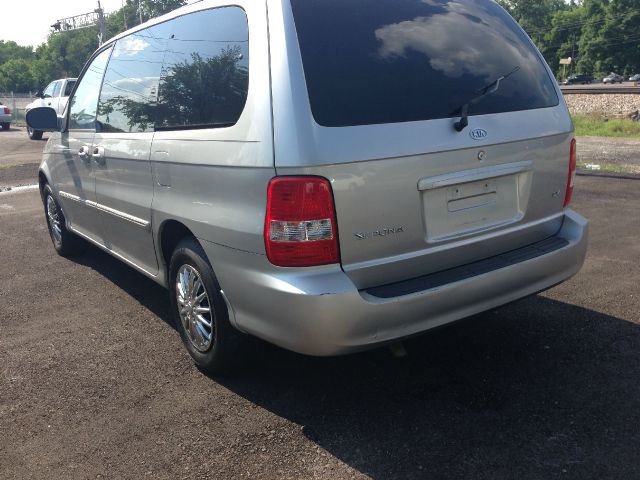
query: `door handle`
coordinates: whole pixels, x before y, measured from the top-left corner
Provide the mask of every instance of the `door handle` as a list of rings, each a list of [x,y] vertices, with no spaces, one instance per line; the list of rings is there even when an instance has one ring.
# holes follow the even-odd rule
[[[78,151],[78,155],[81,160],[86,161],[89,159],[89,147],[85,145],[84,145],[80,147]]]
[[[93,148],[93,150],[92,157],[95,162],[100,165],[104,165],[105,164],[104,151],[104,147],[98,146],[97,146]]]

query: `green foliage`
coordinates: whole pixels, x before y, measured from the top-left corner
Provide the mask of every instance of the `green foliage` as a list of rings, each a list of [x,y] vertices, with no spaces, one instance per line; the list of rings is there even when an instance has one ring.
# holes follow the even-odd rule
[[[574,126],[577,136],[590,136],[613,137],[631,137],[640,138],[640,123],[627,118],[623,119],[609,119],[596,116],[577,115],[573,117]]]
[[[12,41],[8,41],[0,40],[0,65],[12,59],[18,59],[29,60],[32,56],[33,52],[31,46],[19,46],[16,42]]]
[[[42,89],[51,81],[58,78],[78,76],[83,66],[98,46],[98,27],[94,27],[69,32],[51,33],[46,42],[38,46],[34,52],[32,46],[19,46],[15,42],[0,40],[0,91],[28,92]],[[126,0],[125,5],[107,17],[107,39],[141,23],[138,8],[138,0]],[[185,4],[187,0],[143,0],[143,22],[168,12]]]
[[[573,63],[566,71],[567,76],[571,73],[585,73],[600,78],[611,72],[627,75],[640,73],[640,3],[636,0],[588,0],[567,2],[560,0],[499,0],[500,4],[508,10],[523,27],[534,41],[558,76],[563,76],[564,68],[559,65],[560,58],[573,57]]]
[[[0,91],[8,92],[12,91],[16,92],[29,91],[33,83],[33,78],[30,73],[28,61],[20,58],[13,58],[0,65]]]

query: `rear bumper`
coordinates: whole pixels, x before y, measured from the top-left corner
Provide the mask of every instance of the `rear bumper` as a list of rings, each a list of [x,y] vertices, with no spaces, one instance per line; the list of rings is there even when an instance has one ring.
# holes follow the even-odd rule
[[[273,267],[264,256],[234,250],[207,242],[202,242],[229,303],[231,320],[241,330],[288,349],[306,354],[322,356],[339,355],[369,348],[419,333],[513,301],[549,288],[569,278],[578,272],[583,264],[587,247],[588,221],[569,209],[564,215],[562,227],[556,236],[566,241],[561,248],[496,269],[423,290],[397,296],[372,295],[377,289],[359,291],[339,267],[332,266],[316,269],[292,269]]]
[[[1,115],[0,113],[0,123],[11,123],[12,119],[12,117],[10,114],[6,114],[2,113]]]

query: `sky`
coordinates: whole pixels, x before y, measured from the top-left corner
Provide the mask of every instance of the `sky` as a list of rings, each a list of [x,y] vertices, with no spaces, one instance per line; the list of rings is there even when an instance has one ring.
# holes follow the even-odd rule
[[[0,40],[12,40],[21,45],[32,45],[34,48],[45,41],[51,29],[50,25],[59,19],[90,12],[97,8],[97,0],[3,0],[0,9]],[[108,14],[122,7],[123,0],[101,0],[102,9]]]

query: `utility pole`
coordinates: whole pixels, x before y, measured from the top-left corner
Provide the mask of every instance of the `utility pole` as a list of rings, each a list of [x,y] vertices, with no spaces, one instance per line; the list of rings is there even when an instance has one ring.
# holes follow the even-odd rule
[[[93,11],[98,15],[98,22],[99,32],[98,36],[99,42],[100,47],[104,42],[106,34],[106,26],[104,12],[102,8],[99,0],[98,1],[98,9]]]
[[[138,6],[139,14],[140,24],[144,23],[143,22],[143,13],[141,0],[138,0]]]
[[[573,36],[572,51],[571,59],[575,59],[576,38],[576,34],[574,32]],[[573,67],[573,63],[571,67],[572,69]]]

